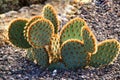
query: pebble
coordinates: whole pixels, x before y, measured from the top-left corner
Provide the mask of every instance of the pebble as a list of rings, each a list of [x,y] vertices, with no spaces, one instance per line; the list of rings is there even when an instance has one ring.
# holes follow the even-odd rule
[[[58,75],[57,74],[57,70],[53,70],[52,76]]]
[[[12,17],[13,15],[17,15],[19,13],[16,11],[10,11],[6,13],[5,12],[6,17]]]

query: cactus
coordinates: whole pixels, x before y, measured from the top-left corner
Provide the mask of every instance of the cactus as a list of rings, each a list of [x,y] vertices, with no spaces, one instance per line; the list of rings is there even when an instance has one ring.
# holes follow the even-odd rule
[[[48,67],[49,70],[55,70],[53,69],[63,70],[67,70],[67,69],[64,64],[65,63],[59,62],[55,62],[51,63]]]
[[[55,32],[53,32],[57,34],[59,29],[59,22],[57,16],[57,14],[54,8],[52,8],[54,7],[48,4],[43,8],[43,14],[44,18],[45,18],[49,20],[53,23]]]
[[[97,44],[97,41],[93,33],[87,25],[85,21],[83,19],[79,18],[72,19],[72,20],[65,25],[63,27],[60,32],[60,34],[59,36],[58,27],[59,23],[55,11],[51,5],[46,5],[43,10],[44,16],[45,18],[40,17],[42,16],[36,16],[30,19],[29,21],[25,19],[17,19],[10,23],[8,34],[9,38],[9,40],[16,46],[22,48],[27,48],[27,53],[26,57],[32,61],[36,62],[39,65],[44,68],[47,68],[51,70],[56,69],[62,69],[75,70],[79,68],[84,68],[85,66],[89,66],[98,67],[111,64],[116,58],[118,56],[120,49],[120,44],[117,40],[113,39],[106,40]]]
[[[26,57],[31,61],[34,61],[34,57],[33,48],[29,48],[28,50],[27,48],[27,53]]]
[[[30,48],[31,47],[25,38],[24,35],[23,31],[25,26],[28,21],[27,19],[16,19],[12,21],[9,26],[8,33],[9,41],[14,45],[17,47],[24,48]]]
[[[28,36],[27,31],[30,25],[34,22],[39,19],[42,19],[42,16],[35,16],[31,18],[26,25],[24,29],[24,34],[25,38],[27,38],[27,34]]]
[[[69,39],[75,39],[82,40],[82,36],[81,33],[82,35],[81,31],[82,33],[82,28],[86,26],[86,22],[82,19],[80,18],[77,18],[73,19],[64,26],[63,27],[61,31],[60,32],[60,44],[61,44],[65,41]]]
[[[90,31],[89,26],[88,28],[87,26],[82,29],[82,34],[84,45],[84,47],[87,52],[88,53],[95,54],[97,50],[97,42],[95,37],[91,30]]]
[[[85,67],[86,63],[87,52],[86,54],[85,51],[84,47],[83,42],[79,41],[81,40],[76,40],[72,39],[74,40],[68,40],[63,43],[61,47],[61,55],[63,62],[64,64],[65,62],[65,66],[69,69],[71,70],[72,68],[72,70]]]
[[[50,43],[50,39],[51,37],[54,33],[54,28],[52,24],[49,20],[45,19],[40,19],[42,20],[38,20],[31,24],[32,25],[28,28],[27,35],[28,33],[27,37],[28,35],[27,39],[29,43],[30,43],[32,47],[37,48],[47,45]]]
[[[54,34],[51,38],[50,43],[49,50],[50,60],[50,64],[53,60],[55,62],[59,60],[60,60],[61,56],[60,55],[60,42],[59,44],[60,38],[58,34]]]
[[[85,26],[82,30],[82,34],[84,46],[85,51],[88,55],[87,58],[86,65],[89,65],[90,59],[91,59],[91,55],[96,53],[97,49],[97,43],[96,39],[94,35],[88,26]]]
[[[84,43],[84,47],[86,51],[90,53],[95,54],[97,50],[97,42],[95,37],[91,30],[90,31],[89,27],[86,26],[86,27],[82,29],[82,35]]]
[[[46,68],[49,64],[49,56],[45,48],[33,48],[34,58],[34,59],[38,65],[43,66],[41,67]]]
[[[120,49],[120,45],[117,40],[113,39],[108,39],[110,40],[106,40],[102,42],[101,41],[98,45],[98,48],[97,53],[91,56],[90,65],[94,67],[98,67],[111,64],[116,58],[118,56]]]

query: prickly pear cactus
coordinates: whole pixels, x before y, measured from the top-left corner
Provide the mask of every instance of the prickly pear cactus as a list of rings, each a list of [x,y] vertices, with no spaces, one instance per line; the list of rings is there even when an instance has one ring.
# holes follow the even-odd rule
[[[95,37],[93,33],[90,29],[90,28],[86,26],[86,28],[85,26],[82,30],[82,34],[84,45],[85,50],[89,53],[94,54],[96,53],[97,49],[97,42]]]
[[[27,41],[24,36],[24,32],[23,34],[24,28],[25,26],[28,21],[27,19],[16,19],[12,21],[9,26],[8,33],[9,41],[14,45],[17,47],[24,48],[30,48],[31,47]]]
[[[27,48],[27,52],[26,56],[30,61],[34,61],[34,57],[33,48],[29,48],[28,50]]]
[[[33,48],[34,58],[34,59],[38,65],[42,66],[43,68],[47,68],[47,67],[49,64],[49,57],[48,53],[45,48]]]
[[[68,69],[73,70],[80,68],[82,68],[86,66],[86,63],[87,53],[85,53],[84,45],[83,42],[79,41],[81,40],[76,40],[72,39],[74,40],[68,40],[63,43],[61,49],[61,55],[63,62]]]
[[[37,48],[47,45],[50,43],[50,40],[52,36],[54,33],[54,29],[53,25],[49,20],[45,19],[40,19],[42,20],[38,20],[31,24],[32,25],[28,28],[27,35],[28,33],[27,37],[28,36],[27,38],[28,42],[33,46],[31,47]]]
[[[50,61],[51,59],[50,64],[52,62],[56,62],[57,61],[61,58],[60,53],[60,45],[59,41],[60,43],[60,38],[58,34],[55,34],[51,37],[49,49]]]
[[[100,67],[101,66],[107,65],[113,62],[118,55],[120,50],[120,44],[117,40],[113,39],[106,40],[97,44],[97,41],[93,33],[90,29],[86,24],[86,23],[83,19],[79,18],[77,18],[73,19],[64,26],[60,32],[60,36],[58,32],[58,27],[59,23],[57,17],[56,18],[57,14],[56,15],[55,11],[51,5],[46,5],[43,10],[44,16],[45,18],[40,17],[42,16],[36,16],[32,18],[28,21],[27,19],[17,19],[12,21],[9,27],[8,32],[9,39],[11,42],[13,44],[18,47],[23,48],[27,48],[27,53],[26,57],[32,61],[37,63],[39,65],[44,68],[47,68],[52,70],[55,69],[64,69],[75,70],[79,68],[83,68],[86,66]]]
[[[49,70],[54,70],[55,69],[62,70],[66,70],[67,69],[64,64],[65,63],[59,62],[55,62],[51,63],[48,67]]]
[[[54,10],[56,9],[52,8],[54,7],[48,4],[43,8],[43,14],[44,18],[45,18],[49,20],[53,23],[54,27],[54,31],[56,32],[53,32],[57,34],[59,29],[59,23],[56,11]]]
[[[82,19],[80,18],[76,18],[74,19],[73,19],[64,26],[63,27],[61,31],[60,32],[60,42],[61,44],[65,41],[69,39],[75,39],[82,40],[82,28],[86,26],[86,22]]]
[[[116,57],[118,56],[120,49],[120,45],[118,41],[114,39],[108,39],[110,40],[106,40],[104,41],[99,43],[98,45],[98,49],[96,53],[97,54],[92,55],[91,58],[90,62],[90,66],[96,67],[105,66],[103,65],[108,65],[113,62]]]
[[[43,18],[42,16],[35,16],[31,18],[27,23],[24,29],[24,34],[25,38],[27,38],[27,34],[28,36],[27,31],[28,29],[31,24],[35,21]]]

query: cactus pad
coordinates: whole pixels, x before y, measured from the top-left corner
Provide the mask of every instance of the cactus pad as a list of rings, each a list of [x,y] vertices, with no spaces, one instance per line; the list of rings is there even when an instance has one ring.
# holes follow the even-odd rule
[[[61,44],[65,41],[69,39],[75,39],[82,40],[81,32],[83,27],[86,26],[86,22],[82,19],[80,18],[77,18],[73,19],[64,26],[63,27],[61,31],[60,32],[60,44]]]
[[[27,31],[30,25],[35,21],[39,19],[42,19],[42,16],[35,16],[31,18],[26,25],[24,29],[24,35],[26,39],[27,37]]]
[[[66,69],[65,65],[61,62],[53,62],[55,63],[51,63],[48,67],[49,70],[53,70],[56,69],[61,70],[65,70]]]
[[[79,40],[69,40],[65,41],[62,45],[61,50],[61,54],[62,60],[65,65],[68,69],[72,69],[72,70],[85,67],[86,65],[86,61],[87,53],[85,53],[83,42],[82,42]]]
[[[82,29],[82,34],[84,43],[84,47],[87,53],[91,53],[92,54],[96,53],[97,49],[97,42],[95,37],[91,30],[90,31],[89,26],[88,28],[87,26]]]
[[[120,45],[117,40],[113,39],[108,39],[110,40],[106,40],[102,42],[98,45],[98,49],[97,53],[91,56],[91,58],[90,65],[94,67],[98,67],[102,66],[107,65],[113,62],[116,57],[117,57],[119,53]]]
[[[50,61],[51,59],[50,64],[51,62],[51,61],[57,62],[55,61],[58,59],[60,59],[60,42],[59,44],[60,39],[58,34],[54,34],[51,39],[50,42],[49,51],[50,57]]]
[[[27,53],[26,57],[31,61],[34,61],[34,57],[33,48],[29,48],[28,50],[27,48]]]
[[[37,48],[42,47],[49,44],[50,43],[50,39],[51,37],[54,33],[54,28],[52,24],[49,20],[45,19],[40,19],[42,20],[38,20],[31,24],[29,28],[28,27],[27,35],[28,33],[27,37],[28,36],[27,38],[28,42],[33,46],[31,47]]]
[[[43,14],[44,18],[48,19],[53,23],[55,32],[57,35],[59,28],[59,22],[57,16],[57,14],[54,9],[52,5],[47,4],[44,8],[43,10]]]
[[[28,21],[27,19],[17,19],[13,20],[9,26],[8,32],[8,36],[11,43],[17,47],[24,48],[30,48],[31,47],[27,41],[24,36],[24,32],[23,34],[24,28],[25,26]]]
[[[47,52],[45,48],[33,48],[34,57],[36,62],[38,62],[36,63],[44,68],[46,68],[49,64],[49,57]]]

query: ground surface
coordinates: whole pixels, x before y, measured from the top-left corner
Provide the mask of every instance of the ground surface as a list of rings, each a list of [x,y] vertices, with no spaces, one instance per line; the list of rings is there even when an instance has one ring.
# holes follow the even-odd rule
[[[100,79],[107,80],[119,80],[120,78],[120,54],[117,59],[117,60],[114,61],[114,63],[105,67],[97,68],[92,68],[80,69],[76,71],[59,71],[53,70],[55,71],[49,71],[47,70],[43,71],[36,65],[25,58],[22,56],[26,53],[25,50],[19,49],[7,44],[4,44],[0,46],[0,80],[36,80],[41,79],[39,80],[62,79],[60,80],[69,79],[73,80],[80,79],[84,79],[91,80],[95,79],[96,80]],[[120,41],[120,1],[118,0],[114,0],[114,2],[111,0],[106,0],[103,2],[99,0],[98,0],[92,4],[86,5],[84,5],[77,10],[79,11],[72,15],[80,17],[85,19],[87,23],[91,29],[94,33],[98,41],[98,42],[108,39],[114,38]],[[4,14],[0,15],[0,28],[7,29],[9,22],[13,19],[18,17],[22,17],[29,18],[32,16],[41,14],[41,10],[43,6],[44,5],[32,5],[29,7],[24,7],[17,11],[11,11]],[[68,16],[68,14],[63,15],[64,9],[67,5],[66,3],[63,7],[63,3],[61,9],[61,4],[58,5],[58,3],[52,2],[50,3],[53,4],[57,10],[58,11],[59,19],[60,21],[61,19],[62,23],[61,25],[65,24],[68,20],[66,16]]]

